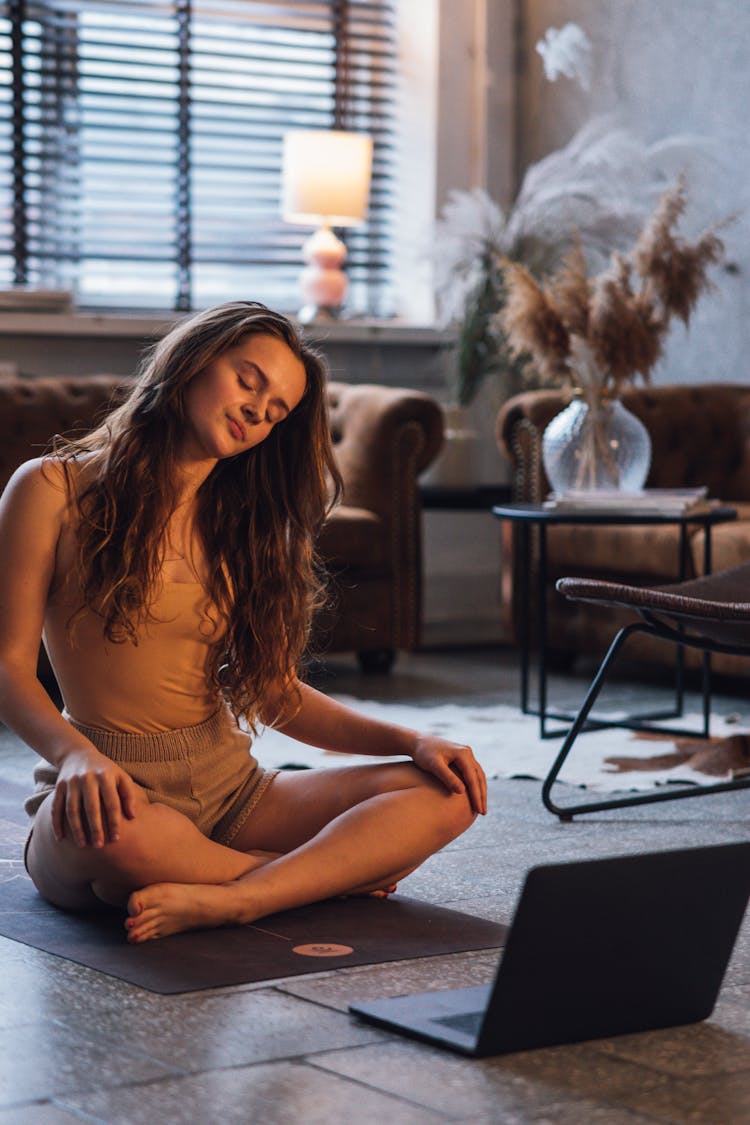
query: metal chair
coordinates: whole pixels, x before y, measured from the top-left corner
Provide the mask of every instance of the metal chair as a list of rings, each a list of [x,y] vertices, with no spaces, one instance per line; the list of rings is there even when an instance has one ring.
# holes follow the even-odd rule
[[[623,607],[635,611],[641,619],[619,629],[593,680],[582,705],[543,784],[542,799],[546,808],[564,821],[578,814],[712,794],[750,787],[750,776],[736,776],[729,780],[702,786],[664,787],[654,792],[560,807],[551,798],[551,790],[578,736],[585,727],[590,712],[600,692],[610,668],[630,635],[639,632],[670,641],[676,645],[702,650],[704,654],[719,652],[750,656],[750,565],[746,564],[699,578],[658,588],[643,588],[596,580],[571,577],[558,580],[555,588],[567,598],[600,606]],[[702,737],[709,736],[709,694],[704,681],[704,727]],[[704,659],[704,673],[708,677],[708,661]]]

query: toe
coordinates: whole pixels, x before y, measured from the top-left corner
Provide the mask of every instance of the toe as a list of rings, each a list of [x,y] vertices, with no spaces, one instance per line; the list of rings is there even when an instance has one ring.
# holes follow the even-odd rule
[[[139,915],[143,909],[143,905],[140,896],[140,892],[131,893],[127,903],[127,912],[132,917]]]

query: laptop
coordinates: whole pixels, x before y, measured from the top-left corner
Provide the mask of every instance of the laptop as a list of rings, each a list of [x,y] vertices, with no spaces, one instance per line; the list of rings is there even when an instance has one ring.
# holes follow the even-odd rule
[[[481,1057],[685,1024],[705,1019],[713,1010],[750,894],[750,841],[539,866],[528,871],[493,985],[424,993],[349,1004],[350,1011],[373,1024],[470,1056]]]

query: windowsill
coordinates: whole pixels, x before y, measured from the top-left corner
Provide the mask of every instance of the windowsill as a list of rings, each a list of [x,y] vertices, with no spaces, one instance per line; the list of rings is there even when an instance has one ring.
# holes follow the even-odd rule
[[[52,313],[13,311],[0,313],[0,335],[66,336],[71,337],[159,337],[182,317],[175,314],[146,314],[90,313],[78,312]],[[448,347],[454,343],[454,333],[450,330],[427,325],[416,325],[394,320],[362,319],[314,322],[304,326],[306,334],[317,342],[394,345]]]

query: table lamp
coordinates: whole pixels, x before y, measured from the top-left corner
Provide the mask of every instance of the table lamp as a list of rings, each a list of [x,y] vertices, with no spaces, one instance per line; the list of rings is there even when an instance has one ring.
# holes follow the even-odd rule
[[[317,226],[318,230],[303,244],[303,257],[308,266],[301,273],[300,284],[304,305],[297,316],[305,324],[315,319],[336,317],[345,300],[348,282],[342,267],[346,257],[346,247],[330,228],[359,225],[366,219],[372,163],[372,139],[366,135],[336,130],[293,130],[284,135],[282,176],[283,192],[283,216],[286,222]]]

